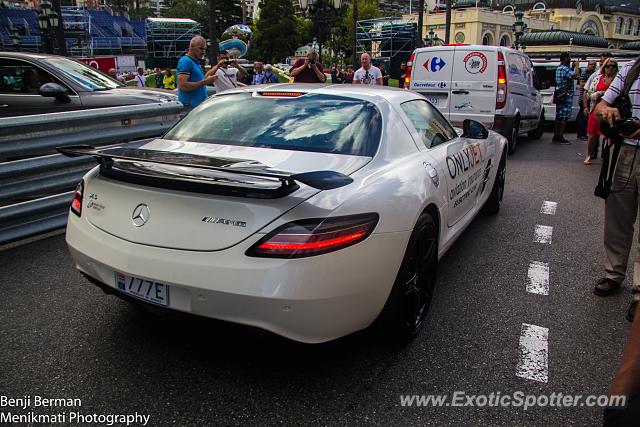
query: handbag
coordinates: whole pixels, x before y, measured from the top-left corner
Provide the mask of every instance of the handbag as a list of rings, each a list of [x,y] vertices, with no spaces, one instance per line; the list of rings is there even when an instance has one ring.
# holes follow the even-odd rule
[[[556,104],[564,104],[567,102],[568,96],[566,85],[566,84],[562,86],[555,89],[553,96],[553,103]]]

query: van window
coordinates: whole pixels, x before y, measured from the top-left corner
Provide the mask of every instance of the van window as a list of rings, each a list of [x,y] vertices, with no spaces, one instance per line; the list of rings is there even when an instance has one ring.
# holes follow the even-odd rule
[[[509,63],[508,68],[509,80],[510,80],[522,83],[528,81],[528,71],[526,62],[529,62],[524,57],[518,54],[513,53],[509,53],[508,56]]]
[[[456,137],[456,132],[441,114],[438,110],[423,100],[413,100],[401,104],[401,107],[417,131],[426,147],[431,148]]]

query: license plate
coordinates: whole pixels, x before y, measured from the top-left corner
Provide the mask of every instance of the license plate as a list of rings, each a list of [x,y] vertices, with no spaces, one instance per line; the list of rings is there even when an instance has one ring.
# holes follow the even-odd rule
[[[168,306],[169,300],[169,286],[164,284],[148,280],[126,275],[116,271],[115,276],[116,288],[120,291],[124,293],[147,302],[162,306]]]

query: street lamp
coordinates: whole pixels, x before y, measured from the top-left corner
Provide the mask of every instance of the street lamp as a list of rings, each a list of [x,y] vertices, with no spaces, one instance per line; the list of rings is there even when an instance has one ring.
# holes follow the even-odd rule
[[[48,53],[53,53],[53,46],[52,42],[53,40],[52,33],[54,34],[60,24],[60,21],[58,13],[52,9],[52,5],[49,1],[45,0],[40,4],[40,10],[38,14],[38,20],[45,46],[45,51]]]
[[[429,30],[428,35],[427,45],[430,47],[434,46],[435,42],[435,33],[432,28]]]
[[[318,32],[317,38],[319,61],[322,62],[322,53],[323,31],[329,24],[334,15],[340,10],[342,0],[301,0],[300,3],[301,8],[308,15],[315,25]]]
[[[520,43],[520,39],[523,34],[528,27],[526,23],[524,23],[523,18],[524,13],[520,10],[514,11],[515,21],[512,27],[515,36],[514,47],[515,49],[519,49],[521,44]]]

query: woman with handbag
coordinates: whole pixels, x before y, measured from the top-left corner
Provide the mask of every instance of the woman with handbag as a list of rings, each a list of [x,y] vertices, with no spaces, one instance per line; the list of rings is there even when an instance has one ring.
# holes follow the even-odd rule
[[[603,61],[600,70],[600,76],[592,81],[590,86],[587,90],[587,96],[589,100],[590,109],[587,128],[588,140],[588,152],[587,156],[583,162],[584,165],[590,165],[598,138],[598,136],[603,136],[600,130],[600,123],[597,119],[594,112],[595,106],[597,105],[617,74],[618,72],[618,63],[612,58],[608,58]]]

